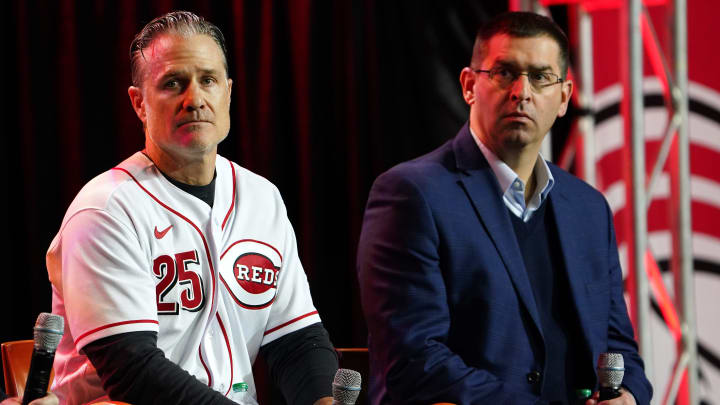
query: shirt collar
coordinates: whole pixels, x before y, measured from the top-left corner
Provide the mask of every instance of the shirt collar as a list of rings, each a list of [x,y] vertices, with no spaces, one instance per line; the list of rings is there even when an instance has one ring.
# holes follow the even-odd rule
[[[524,191],[525,185],[519,177],[505,162],[500,159],[488,148],[484,144],[470,127],[470,132],[485,158],[488,162],[497,179],[501,189],[504,195],[508,195],[512,192],[511,187],[516,181],[521,183]],[[553,187],[555,180],[546,162],[539,152],[533,171],[536,182],[536,188],[533,195],[528,204],[537,207],[545,200],[545,199]]]

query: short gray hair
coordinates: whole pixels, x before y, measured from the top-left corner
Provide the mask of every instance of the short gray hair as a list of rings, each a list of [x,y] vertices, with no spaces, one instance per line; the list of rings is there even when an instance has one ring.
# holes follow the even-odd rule
[[[160,34],[169,33],[177,34],[186,37],[193,35],[207,35],[213,39],[222,51],[224,58],[224,64],[227,75],[228,70],[227,59],[227,53],[224,36],[218,27],[199,16],[191,12],[185,11],[173,11],[154,19],[144,26],[142,30],[136,35],[131,44],[130,49],[130,58],[132,82],[133,86],[139,87],[142,82],[142,71],[139,60],[144,58],[143,49],[147,48],[154,39]]]

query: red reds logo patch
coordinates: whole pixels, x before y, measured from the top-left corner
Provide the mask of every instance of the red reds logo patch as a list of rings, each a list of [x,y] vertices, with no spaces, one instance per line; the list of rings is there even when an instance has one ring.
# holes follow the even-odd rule
[[[267,257],[257,253],[248,253],[240,256],[236,259],[233,268],[233,273],[236,281],[244,290],[254,294],[260,294],[266,292],[268,289],[276,287],[276,276],[279,271]]]
[[[241,240],[234,243],[221,255],[220,268],[220,278],[238,305],[248,309],[261,309],[270,305],[275,297],[278,278],[281,268],[282,258],[279,252],[269,244],[260,241],[250,240]]]

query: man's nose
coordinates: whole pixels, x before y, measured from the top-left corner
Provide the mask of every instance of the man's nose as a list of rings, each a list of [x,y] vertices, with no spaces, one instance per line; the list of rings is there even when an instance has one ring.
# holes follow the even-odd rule
[[[511,98],[513,101],[517,101],[521,102],[530,100],[531,92],[532,91],[528,76],[524,74],[520,74],[511,85]]]
[[[183,102],[183,107],[185,110],[192,111],[197,109],[201,109],[205,107],[205,100],[203,92],[198,83],[191,81],[187,87],[185,91],[185,96]]]

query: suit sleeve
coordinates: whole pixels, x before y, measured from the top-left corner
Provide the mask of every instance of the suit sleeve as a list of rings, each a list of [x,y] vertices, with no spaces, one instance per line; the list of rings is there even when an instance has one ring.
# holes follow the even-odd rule
[[[623,295],[623,288],[622,273],[619,261],[612,214],[609,207],[605,203],[610,231],[609,250],[610,267],[609,271],[610,281],[610,306],[608,328],[608,352],[621,353],[624,359],[625,372],[622,385],[632,392],[638,405],[649,404],[653,392],[652,387],[645,374],[643,362],[638,353],[638,347],[634,337],[634,331],[628,315],[628,312]]]
[[[363,311],[367,321],[373,380],[369,385],[374,404],[383,393],[387,401],[397,404],[447,402],[467,404],[476,403],[535,403],[537,398],[513,390],[488,371],[468,366],[458,354],[451,351],[447,344],[451,318],[441,264],[441,237],[435,224],[434,214],[421,189],[405,175],[392,170],[377,179],[370,192],[359,243],[357,264]]]

